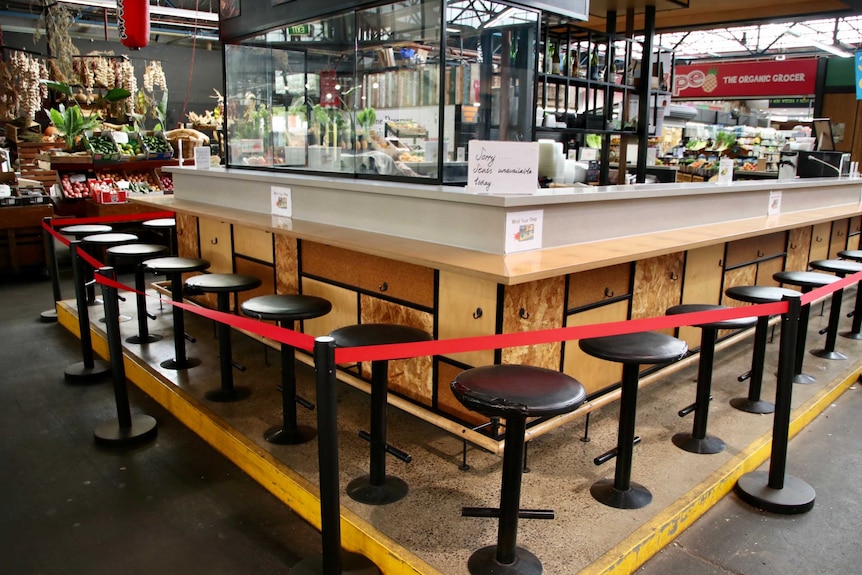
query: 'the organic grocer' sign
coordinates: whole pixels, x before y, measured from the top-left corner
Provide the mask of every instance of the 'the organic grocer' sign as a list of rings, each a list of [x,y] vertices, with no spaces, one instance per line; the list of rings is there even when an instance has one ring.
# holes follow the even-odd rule
[[[795,60],[733,63],[710,63],[691,65],[679,65],[675,67],[673,93],[673,97],[681,99],[699,99],[752,98],[786,96],[806,96],[814,94],[817,65],[817,58]]]

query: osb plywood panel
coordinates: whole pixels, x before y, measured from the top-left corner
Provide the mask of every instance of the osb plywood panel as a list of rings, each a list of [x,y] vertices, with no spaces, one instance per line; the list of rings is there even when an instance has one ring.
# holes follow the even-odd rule
[[[389,362],[389,389],[394,391],[425,405],[430,406],[433,398],[432,359],[429,355],[405,360],[394,360]],[[362,295],[360,299],[361,323],[389,323],[405,325],[424,330],[429,334],[433,334],[433,315],[411,308],[368,296]],[[363,377],[370,377],[371,362],[362,362]]]
[[[308,278],[302,278],[302,293],[327,299],[332,305],[332,309],[329,314],[310,320],[305,320],[302,326],[303,332],[314,337],[326,335],[338,328],[359,323],[358,306],[358,297],[356,292]]]
[[[832,225],[829,254],[829,258],[834,259],[838,258],[838,252],[847,249],[847,241],[850,219],[841,219],[833,222]]]
[[[504,294],[503,319],[503,333],[513,333],[558,328],[563,325],[564,313],[565,277],[545,279],[512,286],[506,286]],[[523,364],[559,370],[562,345],[559,341],[548,344],[507,348],[502,350],[502,364]]]
[[[182,213],[176,213],[177,237],[178,256],[195,258],[199,257],[199,244],[197,224],[197,217]]]
[[[631,318],[635,319],[661,316],[665,314],[666,309],[679,304],[681,300],[684,253],[681,252],[638,261],[636,264]],[[669,335],[675,334],[673,329],[661,330]]]
[[[286,294],[296,294],[299,290],[298,255],[297,242],[295,238],[281,234],[277,234],[275,238],[275,261],[277,281],[276,282],[277,293]]]
[[[563,371],[581,382],[589,395],[608,387],[620,381],[622,377],[622,364],[598,359],[587,354],[581,350],[577,340],[565,342]],[[628,311],[628,302],[622,301],[570,315],[566,320],[566,326],[578,326],[626,320]]]
[[[460,368],[441,361],[442,362],[438,362],[437,375],[437,408],[444,413],[454,416],[470,425],[477,426],[488,422],[488,418],[467,409],[457,400],[451,390],[450,384],[458,374],[464,371]]]
[[[724,286],[724,291],[732,287],[741,286],[747,286],[756,285],[757,268],[757,264],[750,265],[726,272],[724,277],[725,281]],[[736,307],[745,306],[750,304],[729,298],[724,294],[722,294],[722,304],[728,306]]]
[[[445,271],[439,273],[438,338],[442,340],[461,337],[474,337],[494,334],[496,326],[497,284],[492,282]],[[470,352],[449,354],[445,357],[473,366],[493,364],[494,350],[479,350]]]
[[[810,252],[809,257],[809,261],[824,259],[828,259],[829,251],[829,242],[831,235],[831,222],[823,222],[813,226]]]
[[[628,294],[630,290],[631,265],[627,263],[571,274],[569,278],[568,299],[568,308],[573,309],[600,302],[608,298],[622,296]]]
[[[802,227],[794,229],[789,232],[787,255],[785,262],[785,269],[790,271],[807,269],[808,257],[811,248],[812,234],[812,230],[811,226]]]
[[[234,226],[233,237],[234,253],[244,255],[250,258],[269,263],[273,263],[273,236],[272,232],[264,230],[250,228],[243,226]]]

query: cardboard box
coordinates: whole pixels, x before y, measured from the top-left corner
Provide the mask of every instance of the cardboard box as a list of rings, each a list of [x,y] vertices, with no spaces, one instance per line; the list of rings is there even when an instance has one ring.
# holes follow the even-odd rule
[[[127,202],[127,191],[115,188],[109,191],[100,191],[95,194],[94,197],[97,202],[101,204],[122,204]]]

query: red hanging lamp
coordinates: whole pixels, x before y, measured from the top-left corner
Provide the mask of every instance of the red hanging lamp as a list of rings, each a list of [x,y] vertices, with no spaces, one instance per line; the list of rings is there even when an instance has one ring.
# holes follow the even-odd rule
[[[140,49],[148,45],[150,32],[149,0],[117,0],[117,11],[119,30],[121,43],[125,46],[132,49]]]

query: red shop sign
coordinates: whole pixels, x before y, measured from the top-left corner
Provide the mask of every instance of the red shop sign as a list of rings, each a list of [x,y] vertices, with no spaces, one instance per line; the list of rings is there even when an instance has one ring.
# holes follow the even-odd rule
[[[125,46],[134,49],[139,49],[147,46],[150,34],[149,0],[117,0],[117,9],[118,25],[121,43]]]
[[[817,65],[817,58],[795,60],[731,63],[709,63],[693,65],[679,65],[675,66],[673,97],[681,99],[710,99],[789,96],[808,96],[814,94]]]

